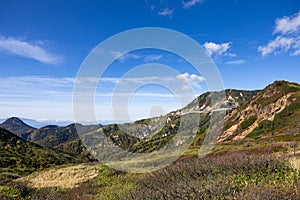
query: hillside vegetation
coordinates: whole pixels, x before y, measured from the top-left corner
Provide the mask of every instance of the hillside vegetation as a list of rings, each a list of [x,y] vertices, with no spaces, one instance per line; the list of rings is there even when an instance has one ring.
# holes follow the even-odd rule
[[[82,158],[78,156],[66,154],[61,152],[57,152],[47,149],[35,144],[28,142],[8,131],[4,129],[0,128],[0,179],[4,180],[12,178],[16,178],[34,172],[32,171],[41,170],[58,165],[82,162]]]
[[[19,199],[79,199],[106,199],[110,200],[129,199],[209,199],[244,199],[248,200],[257,199],[265,200],[298,199],[300,194],[298,189],[300,186],[300,156],[287,154],[278,152],[278,145],[272,145],[264,148],[250,148],[247,150],[240,150],[213,154],[205,158],[200,159],[196,157],[184,157],[167,167],[151,173],[143,174],[133,174],[121,172],[111,169],[102,165],[68,167],[36,174],[20,179],[8,188],[8,186],[2,186],[3,195],[11,198],[13,193]],[[24,186],[24,181],[30,183]]]

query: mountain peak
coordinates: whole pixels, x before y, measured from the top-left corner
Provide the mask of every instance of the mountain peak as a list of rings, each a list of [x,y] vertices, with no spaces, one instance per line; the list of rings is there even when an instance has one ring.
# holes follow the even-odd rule
[[[12,117],[10,118],[9,118],[1,124],[14,125],[21,125],[30,126],[25,123],[20,119],[16,117]]]
[[[20,119],[16,117],[13,117],[9,118],[4,122],[1,125],[0,123],[0,127],[1,127],[9,131],[26,140],[27,140],[31,133],[31,132],[35,130],[36,128],[30,126],[25,123]]]

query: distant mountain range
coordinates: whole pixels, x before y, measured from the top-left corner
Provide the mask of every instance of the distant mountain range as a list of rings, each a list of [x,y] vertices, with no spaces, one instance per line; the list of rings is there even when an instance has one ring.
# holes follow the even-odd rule
[[[20,117],[16,117],[18,118],[30,126],[37,128],[40,128],[49,125],[66,126],[72,123],[74,123],[73,121],[63,120],[37,120],[26,118]],[[8,119],[10,118],[5,118],[7,119],[0,119],[0,123],[2,123]]]
[[[48,125],[41,128],[35,128],[30,126],[25,123],[20,119],[16,117],[12,117],[0,124],[0,127],[5,129],[11,132],[25,140],[35,143],[49,149],[55,149],[59,151],[72,154],[81,155],[90,159],[92,159],[90,154],[86,150],[81,141],[77,133],[75,124],[71,124],[67,126]],[[89,128],[93,127],[97,128],[97,126],[81,126],[90,130]]]

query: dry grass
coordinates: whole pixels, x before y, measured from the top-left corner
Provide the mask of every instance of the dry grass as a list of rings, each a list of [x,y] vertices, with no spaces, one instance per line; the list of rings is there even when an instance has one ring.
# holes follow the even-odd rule
[[[39,173],[37,173],[15,180],[18,182],[27,182],[30,187],[37,188],[53,187],[68,188],[73,188],[78,186],[82,183],[83,183],[98,176],[99,165],[87,165],[81,164],[79,165],[73,166],[57,169],[53,169]]]
[[[299,170],[300,170],[300,158],[299,158],[293,157],[295,158],[290,159],[291,166],[296,169]]]

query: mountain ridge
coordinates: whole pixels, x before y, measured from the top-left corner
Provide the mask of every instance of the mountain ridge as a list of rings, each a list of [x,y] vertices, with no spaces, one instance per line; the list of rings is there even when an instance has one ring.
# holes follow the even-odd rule
[[[81,153],[87,154],[86,149],[82,143],[76,131],[76,125],[73,123],[66,126],[51,125],[47,125],[40,128],[35,128],[28,125],[18,118],[17,117],[13,117],[6,120],[8,122],[18,121],[20,125],[18,126],[14,123],[8,123],[4,127],[19,136],[26,140],[36,143],[44,147],[58,149],[65,152],[70,153],[75,152],[76,154]],[[244,95],[248,99],[252,95],[256,94],[256,91],[249,91],[230,89],[225,90],[225,94],[231,98],[227,99],[219,105],[221,105],[224,107],[230,107],[239,105],[240,103],[244,101]],[[196,98],[193,101],[183,108],[172,112],[179,112],[202,111],[204,110],[209,111],[208,107],[210,103],[210,92],[205,93],[200,95]],[[97,125],[82,125],[82,127],[90,127],[95,130],[103,125],[99,125],[99,127],[94,127]],[[146,121],[153,118],[144,119],[131,123],[127,124],[131,125],[138,123],[141,121]],[[201,104],[204,100],[206,107],[201,109]],[[106,125],[103,127],[108,127],[112,125]],[[143,127],[140,131],[144,131]],[[0,127],[4,125],[0,124]],[[167,116],[171,114],[169,113]]]
[[[70,154],[81,155],[83,159],[85,157],[91,160],[94,160],[81,142],[76,130],[76,124],[73,123],[66,126],[51,125],[47,125],[43,127],[39,128],[35,128],[30,126],[17,117],[10,117],[0,125],[0,127],[5,129],[20,137],[25,140],[39,145],[46,148]]]
[[[0,123],[2,123],[8,119],[14,117],[18,118],[28,125],[35,128],[41,128],[48,125],[52,124],[53,125],[62,126],[66,126],[70,124],[74,123],[73,120],[38,120],[30,118],[28,118],[20,116],[11,116],[9,117],[0,119]]]
[[[216,92],[207,92],[197,97],[193,101],[183,108],[169,113],[163,119],[167,121],[156,135],[147,135],[153,131],[149,124],[155,118],[151,118],[139,120],[132,123],[128,123],[122,126],[134,133],[133,135],[126,133],[120,128],[118,124],[112,124],[103,126],[87,126],[81,125],[87,132],[101,128],[105,133],[107,137],[111,138],[113,142],[120,145],[121,148],[135,152],[139,152],[152,151],[160,148],[175,135],[180,122],[180,115],[195,111],[204,112],[201,116],[201,120],[197,134],[195,144],[200,145],[204,138],[206,132],[210,125],[209,122],[210,118],[209,113],[220,108],[224,108],[228,109],[222,134],[217,141],[220,143],[233,140],[233,141],[242,140],[255,132],[258,128],[266,130],[266,123],[272,124],[277,115],[281,113],[293,103],[293,105],[299,101],[300,97],[298,93],[300,86],[299,84],[285,81],[276,81],[261,90],[244,90],[228,89],[223,91],[227,97],[216,105],[210,105],[211,101],[211,94]],[[30,135],[29,140],[48,148],[52,148],[69,153],[82,153],[88,155],[87,150],[77,133],[75,124],[71,124],[64,127],[52,125],[33,130]],[[296,131],[298,127],[290,131]]]

